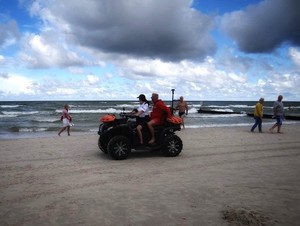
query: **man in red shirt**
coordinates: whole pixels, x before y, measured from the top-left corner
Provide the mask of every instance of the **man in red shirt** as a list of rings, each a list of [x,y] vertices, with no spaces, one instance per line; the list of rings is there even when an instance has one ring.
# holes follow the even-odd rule
[[[168,108],[160,98],[159,100],[159,97],[157,93],[152,93],[152,94],[151,98],[153,103],[153,108],[150,117],[150,122],[149,120],[148,125],[150,132],[151,138],[149,142],[149,144],[151,144],[155,143],[155,139],[154,130],[153,126],[163,124],[166,119],[171,117],[172,116],[169,106]]]

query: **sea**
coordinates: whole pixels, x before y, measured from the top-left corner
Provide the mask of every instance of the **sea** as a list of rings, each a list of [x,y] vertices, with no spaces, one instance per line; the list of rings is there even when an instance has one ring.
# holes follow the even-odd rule
[[[6,101],[0,101],[0,139],[11,139],[56,136],[62,125],[60,118],[64,104],[68,104],[70,107],[69,113],[72,115],[74,126],[71,127],[71,134],[88,133],[97,134],[100,123],[100,119],[103,115],[110,114],[115,114],[117,117],[122,111],[129,112],[139,105],[138,101]],[[187,101],[189,108],[188,114],[185,118],[185,128],[225,127],[240,126],[251,126],[254,121],[252,117],[247,116],[247,113],[253,113],[256,101]],[[288,115],[300,116],[300,102],[283,102],[285,107],[285,114]],[[198,113],[199,108],[208,109],[213,111],[228,112],[236,113],[234,114],[210,114]],[[264,113],[271,113],[273,102],[264,102]],[[263,125],[270,125],[274,123],[274,119],[264,119]],[[284,123],[300,125],[300,121],[286,120]],[[172,101],[164,101],[168,106],[172,106]],[[173,106],[176,106],[176,100],[173,100]]]

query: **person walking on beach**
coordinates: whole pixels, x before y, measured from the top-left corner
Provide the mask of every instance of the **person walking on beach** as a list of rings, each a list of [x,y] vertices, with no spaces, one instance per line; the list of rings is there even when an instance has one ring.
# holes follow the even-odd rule
[[[183,128],[185,128],[184,121],[185,114],[186,115],[188,115],[188,106],[186,102],[186,100],[185,102],[183,96],[180,96],[179,102],[178,103],[176,109],[177,110],[180,112],[178,113],[180,118],[182,119],[182,124]]]
[[[60,135],[63,131],[67,129],[68,136],[70,136],[70,128],[72,120],[72,118],[68,111],[69,111],[69,105],[65,104],[62,112],[61,119],[63,123],[63,127],[61,129],[58,134],[60,137]]]
[[[151,99],[152,99],[153,104],[153,108],[150,116],[150,120],[148,123],[148,127],[150,132],[151,138],[149,142],[148,142],[150,145],[155,143],[155,137],[154,130],[153,126],[163,124],[165,119],[170,118],[172,116],[170,108],[166,106],[162,100],[160,98],[159,100],[159,95],[156,93],[152,93]]]
[[[262,130],[262,124],[263,112],[263,108],[264,98],[260,98],[258,102],[255,107],[254,112],[254,116],[255,122],[251,129],[251,132],[254,132],[255,129],[258,125],[258,129],[261,134]]]
[[[275,128],[277,127],[277,133],[281,133],[281,130],[282,122],[284,118],[284,106],[282,102],[283,96],[281,95],[279,95],[277,101],[274,102],[273,108],[274,118],[276,119],[276,123],[268,130],[272,133]]]
[[[139,98],[139,101],[140,105],[136,112],[132,113],[136,116],[137,116],[136,121],[137,127],[136,127],[139,139],[141,145],[143,145],[143,141],[142,130],[146,125],[147,127],[147,123],[150,119],[149,114],[149,103],[146,98],[144,94],[140,94],[137,98]]]

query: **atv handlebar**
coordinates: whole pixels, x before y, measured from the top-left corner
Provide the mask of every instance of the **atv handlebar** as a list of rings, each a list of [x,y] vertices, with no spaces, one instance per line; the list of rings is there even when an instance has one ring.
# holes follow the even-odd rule
[[[127,118],[136,118],[136,116],[129,112],[130,113],[122,112],[121,111],[120,116],[124,118],[124,117]]]

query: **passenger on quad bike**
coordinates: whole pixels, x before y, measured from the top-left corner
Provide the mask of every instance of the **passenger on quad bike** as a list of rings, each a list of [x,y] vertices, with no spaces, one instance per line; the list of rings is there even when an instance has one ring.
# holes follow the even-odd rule
[[[152,98],[153,105],[153,109],[151,113],[150,121],[148,123],[148,127],[150,132],[151,138],[149,142],[147,142],[151,145],[155,143],[154,125],[155,126],[162,125],[165,121],[167,119],[171,118],[172,115],[169,106],[168,108],[160,98],[159,100],[159,95],[156,93],[152,93],[151,100]]]
[[[149,103],[146,98],[144,94],[140,94],[137,98],[139,98],[139,101],[140,105],[136,112],[132,114],[135,116],[136,116],[136,128],[139,139],[140,144],[143,145],[143,141],[142,128],[147,129],[147,121],[148,123],[150,119],[149,114]]]

